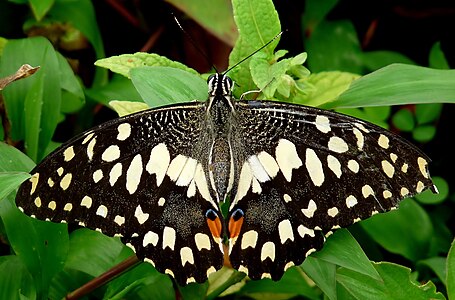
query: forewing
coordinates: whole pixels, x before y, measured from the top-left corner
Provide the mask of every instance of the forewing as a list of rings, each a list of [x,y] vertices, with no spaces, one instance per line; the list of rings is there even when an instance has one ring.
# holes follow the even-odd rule
[[[233,190],[229,219],[239,212],[243,212],[243,225],[239,234],[230,235],[231,248],[230,259],[234,268],[247,272],[252,279],[268,277],[278,281],[289,266],[300,264],[306,256],[322,247],[326,234],[336,229],[346,226],[377,213],[395,208],[400,200],[429,188],[436,191],[428,172],[428,157],[402,138],[377,126],[358,119],[328,111],[308,107],[265,101],[238,101],[237,106],[237,129],[242,137],[241,145],[248,145],[246,159],[239,165],[241,182]]]
[[[24,212],[37,218],[60,222],[76,223],[100,231],[109,236],[119,236],[135,251],[138,256],[155,265],[158,271],[173,275],[180,284],[196,281],[203,282],[207,279],[207,274],[222,267],[223,256],[218,244],[214,242],[206,221],[205,212],[210,209],[219,212],[208,191],[204,168],[204,157],[208,156],[201,129],[205,110],[202,103],[190,103],[151,110],[117,119],[94,128],[65,144],[43,160],[31,173],[32,177],[20,187],[16,200],[17,204]]]

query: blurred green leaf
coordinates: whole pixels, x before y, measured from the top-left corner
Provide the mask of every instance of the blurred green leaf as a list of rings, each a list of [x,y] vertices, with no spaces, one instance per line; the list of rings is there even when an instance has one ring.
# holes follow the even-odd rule
[[[432,125],[420,125],[415,128],[412,133],[413,139],[419,142],[424,143],[429,141],[433,139],[436,133],[436,127]]]
[[[36,299],[36,292],[34,285],[33,279],[25,266],[21,260],[17,256],[11,255],[6,256],[0,256],[0,299]]]
[[[438,40],[433,46],[430,51],[429,58],[429,65],[431,68],[440,69],[450,69],[450,67],[444,54],[441,48],[440,42]]]
[[[348,89],[338,97],[338,99],[325,105],[324,108],[345,107],[388,106],[415,103],[439,103],[444,102],[451,103],[455,103],[455,70],[438,70],[415,66],[399,64],[393,64],[379,70],[364,76],[354,81]]]
[[[424,192],[415,196],[416,200],[423,204],[438,204],[446,200],[449,194],[449,186],[446,180],[441,177],[435,176],[432,179],[437,188],[439,193],[437,194],[433,194],[429,189]]]
[[[433,231],[433,227],[428,215],[423,208],[411,199],[409,198],[401,201],[399,209],[383,214],[379,214],[367,219],[360,223],[364,230],[378,243],[388,251],[399,254],[413,261],[416,261],[426,256]],[[419,227],[414,225],[419,223]],[[411,222],[408,220],[414,220]]]
[[[302,17],[302,22],[304,30],[307,34],[311,34],[314,29],[327,15],[335,6],[339,1],[337,0],[327,0],[323,1],[317,0],[306,0],[305,3],[305,13]]]
[[[165,104],[188,102],[194,100],[207,100],[207,83],[201,77],[182,70],[168,67],[139,67],[131,70],[130,74],[134,85],[145,102],[151,107],[161,106]]]
[[[220,0],[202,0],[196,1],[174,0],[166,0],[193,19],[203,27],[230,46],[234,46],[238,33],[234,22],[234,18],[232,14],[232,8],[230,1]]]
[[[328,299],[333,300],[337,299],[336,294],[336,265],[323,260],[308,256],[300,267],[315,283],[324,293]]]
[[[29,178],[30,178],[30,174],[23,172],[0,172],[0,201],[13,191],[24,181]]]
[[[432,257],[422,260],[420,260],[417,264],[417,266],[422,266],[422,265],[426,266],[432,270],[444,284],[445,286],[446,284],[446,269],[447,259],[444,257]]]
[[[395,127],[396,127],[400,130],[406,132],[412,131],[413,130],[415,125],[414,122],[414,117],[411,111],[405,108],[399,110],[393,115],[392,120],[393,123]]]
[[[36,164],[27,156],[16,148],[9,145],[3,142],[0,142],[0,172],[29,172]]]
[[[363,52],[361,56],[362,56],[362,60],[365,66],[368,70],[373,71],[387,66],[394,63],[399,63],[411,65],[416,65],[416,63],[404,55],[398,52],[390,51],[370,51],[368,52]]]
[[[75,75],[73,71],[67,61],[60,53],[56,53],[58,61],[61,83],[62,92],[61,111],[64,113],[72,113],[80,109],[84,105],[85,101],[84,89],[81,83]]]
[[[41,20],[46,14],[53,5],[55,1],[56,0],[28,0],[33,13],[37,21],[41,21]]]
[[[447,284],[446,288],[447,290],[448,299],[455,299],[455,238],[452,242],[450,249],[448,253],[447,260],[446,268],[447,272],[447,276],[445,281]]]
[[[118,101],[116,100],[126,101],[124,100],[143,103],[143,101],[130,79],[127,78],[118,74],[114,74],[108,84],[87,89],[85,91],[88,97],[94,100],[107,106],[110,101]]]
[[[418,125],[419,124],[423,124],[433,122],[437,120],[439,118],[443,108],[443,104],[441,103],[432,103],[430,104],[417,104],[416,107],[415,113]]]
[[[370,277],[357,273],[351,270],[343,269],[339,269],[337,275],[337,282],[346,289],[350,299],[379,299],[384,300],[407,299],[423,300],[432,299],[445,299],[443,295],[437,291],[433,283],[429,280],[426,284],[418,285],[410,279],[411,272],[408,268],[395,264],[381,262],[383,263],[375,263],[374,265],[382,280],[374,280]]]

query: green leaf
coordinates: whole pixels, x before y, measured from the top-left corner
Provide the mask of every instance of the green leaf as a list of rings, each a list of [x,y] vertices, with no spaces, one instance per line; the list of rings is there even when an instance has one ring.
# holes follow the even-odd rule
[[[373,71],[394,63],[399,63],[413,65],[417,64],[406,56],[398,52],[390,51],[370,51],[368,52],[362,52],[362,60],[368,70]]]
[[[446,284],[446,278],[447,274],[446,269],[447,259],[444,257],[432,257],[425,259],[418,262],[417,266],[426,266],[432,270],[438,277],[445,286]]]
[[[339,1],[337,0],[327,0],[323,1],[317,0],[306,0],[305,3],[305,12],[302,17],[302,23],[304,28],[304,32],[309,32],[310,36],[314,29],[320,22],[324,20],[327,15],[335,6]]]
[[[139,102],[143,103],[143,101],[130,79],[127,78],[118,74],[114,74],[108,84],[101,86],[94,87],[89,89],[86,89],[86,93],[89,98],[93,99],[99,103],[106,105],[108,105],[111,100],[119,100],[123,101],[125,100]]]
[[[36,291],[33,284],[34,284],[33,280],[30,274],[25,266],[18,256],[8,255],[10,256],[0,256],[0,299],[20,299],[25,297],[27,299],[36,299]]]
[[[418,200],[420,203],[425,204],[432,205],[441,203],[448,198],[449,192],[449,186],[446,180],[441,177],[435,176],[432,179],[437,188],[439,193],[438,194],[434,194],[429,190],[427,190],[422,193],[415,196],[416,200]]]
[[[135,68],[147,66],[155,66],[170,67],[183,70],[198,76],[198,72],[192,69],[181,63],[173,61],[163,56],[141,52],[133,54],[125,54],[97,60],[94,65],[101,67],[106,68],[112,71],[112,72],[120,74],[130,79],[130,71]]]
[[[348,89],[338,97],[338,99],[324,106],[324,108],[343,107],[388,106],[415,103],[440,103],[442,102],[455,103],[455,70],[438,70],[415,66],[399,64],[393,64],[379,70],[364,76],[354,81]]]
[[[447,271],[447,276],[445,281],[447,284],[446,289],[447,287],[447,294],[449,299],[455,299],[455,238],[452,242],[450,249],[447,256],[447,263],[446,267]]]
[[[433,139],[436,133],[436,127],[432,125],[420,125],[415,128],[412,133],[413,139],[417,141],[422,143],[430,141]]]
[[[360,74],[363,72],[362,54],[356,31],[352,23],[346,20],[338,21],[323,21],[319,23],[306,41],[306,50],[309,54],[307,62],[309,68],[312,72],[333,71],[341,71]]]
[[[56,53],[58,61],[61,83],[62,92],[61,111],[64,113],[72,113],[80,109],[84,105],[85,101],[84,89],[82,85],[75,75],[68,62],[60,53]]]
[[[429,65],[431,68],[440,69],[450,69],[450,67],[444,54],[441,48],[440,42],[438,40],[433,46],[430,51],[429,60]]]
[[[0,172],[29,172],[36,164],[27,156],[16,148],[9,145],[3,142],[0,142]]]
[[[210,32],[228,45],[233,46],[237,37],[237,32],[232,13],[232,9],[230,1],[220,0],[202,0],[196,1],[174,0],[167,0],[172,4],[182,11]]]
[[[421,125],[424,124],[436,121],[440,116],[443,108],[443,104],[441,103],[432,103],[430,104],[417,104],[416,107],[415,116],[416,114],[417,123]]]
[[[40,70],[33,75],[26,79],[17,81],[9,85],[3,92],[6,107],[9,119],[12,125],[11,135],[14,140],[25,140],[28,155],[35,161],[39,161],[43,156],[44,152],[52,137],[58,122],[61,109],[61,90],[59,65],[56,53],[53,47],[47,39],[40,37],[12,40],[8,42],[4,50],[3,58],[0,65],[0,77],[4,74],[14,73],[18,66],[24,63],[28,63],[32,65],[41,66]]]
[[[194,100],[207,100],[207,83],[201,77],[182,70],[168,67],[139,67],[131,70],[130,74],[134,85],[145,102],[151,107],[156,107],[165,104],[188,102]]]
[[[445,299],[441,293],[437,292],[434,284],[430,281],[420,286],[410,279],[411,270],[398,264],[384,263],[375,263],[374,265],[382,280],[375,280],[370,277],[357,273],[351,270],[343,269],[339,269],[337,275],[337,282],[344,288],[351,299],[379,299],[384,300],[407,299],[420,299],[424,300],[431,299]]]
[[[31,176],[27,173],[19,172],[1,172],[0,175],[0,201],[17,188],[24,181],[30,177]]]
[[[413,130],[415,125],[414,122],[414,117],[411,111],[405,108],[399,110],[393,115],[392,120],[393,123],[395,127],[396,127],[400,130],[406,132],[412,131]]]
[[[118,114],[120,117],[131,114],[137,112],[145,110],[150,108],[150,106],[145,103],[141,102],[123,101],[110,101],[109,104]]]
[[[433,232],[433,227],[430,218],[423,208],[417,204],[413,199],[406,199],[401,202],[399,209],[383,214],[379,214],[367,219],[360,223],[364,230],[378,243],[383,247],[390,252],[399,254],[413,261],[426,257]],[[414,225],[419,223],[419,227]],[[408,220],[414,220],[411,222]]]
[[[334,100],[349,87],[353,80],[357,79],[360,75],[345,72],[335,71],[328,72],[313,73],[303,80],[302,81],[306,87],[305,91],[306,95],[299,96],[298,104],[303,104],[311,106],[320,106],[325,103],[330,102]]]
[[[316,284],[324,293],[329,299],[334,300],[336,299],[336,267],[335,265],[324,260],[319,259],[309,256],[305,260],[301,266],[300,266],[304,271]]]
[[[333,264],[347,268],[379,280],[379,275],[376,271],[358,243],[346,229],[340,229],[330,236],[322,250],[312,255],[312,257],[324,260]]]
[[[55,0],[28,0],[33,13],[37,21],[41,21],[44,16],[46,15],[49,10],[54,4]]]

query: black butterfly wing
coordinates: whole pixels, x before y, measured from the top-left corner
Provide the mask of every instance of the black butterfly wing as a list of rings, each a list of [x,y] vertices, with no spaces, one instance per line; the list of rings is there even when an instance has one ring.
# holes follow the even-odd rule
[[[232,192],[229,220],[233,224],[241,215],[243,223],[240,232],[230,232],[230,260],[233,267],[247,273],[253,279],[268,277],[278,281],[289,266],[301,264],[306,256],[321,248],[327,233],[371,216],[376,213],[393,209],[401,199],[411,196],[429,188],[436,191],[428,172],[428,157],[415,147],[400,137],[377,126],[351,117],[315,108],[267,101],[239,101],[236,105],[238,117],[236,127],[242,145],[248,145],[244,152],[248,153],[239,166],[241,183]]]
[[[16,198],[17,205],[26,213],[41,219],[79,224],[100,231],[109,236],[118,236],[134,250],[139,257],[153,264],[159,272],[171,274],[181,284],[192,282],[205,282],[208,274],[223,267],[223,255],[219,246],[219,241],[215,241],[207,225],[205,213],[210,209],[218,214],[218,209],[208,189],[206,175],[208,150],[204,142],[203,122],[205,114],[205,105],[201,103],[189,103],[141,112],[105,123],[69,141],[43,160],[31,173],[33,177],[21,186]]]

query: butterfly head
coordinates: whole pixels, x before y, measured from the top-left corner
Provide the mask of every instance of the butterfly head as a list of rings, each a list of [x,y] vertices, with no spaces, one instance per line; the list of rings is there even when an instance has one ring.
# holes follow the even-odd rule
[[[232,79],[226,75],[221,73],[217,73],[210,75],[207,80],[207,82],[209,90],[209,96],[213,97],[218,96],[230,96],[232,95],[232,91],[233,83]]]

